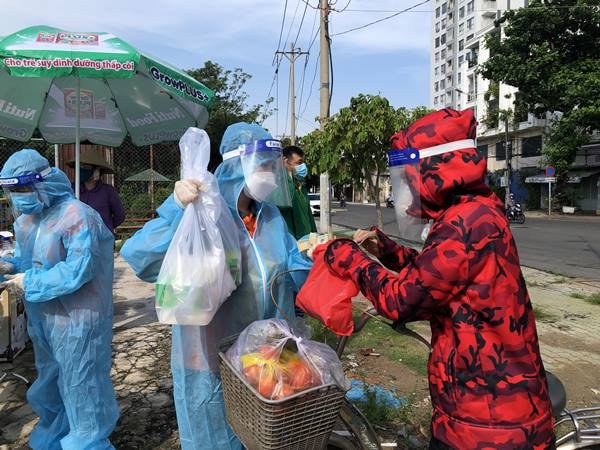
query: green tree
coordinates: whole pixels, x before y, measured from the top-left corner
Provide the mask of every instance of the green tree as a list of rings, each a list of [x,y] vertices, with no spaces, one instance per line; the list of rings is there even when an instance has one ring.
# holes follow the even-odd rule
[[[272,112],[270,106],[273,100],[272,98],[267,99],[264,105],[257,105],[249,106],[247,103],[249,95],[243,90],[245,85],[252,77],[240,68],[232,70],[226,69],[217,63],[209,60],[205,62],[203,67],[186,71],[189,75],[201,82],[215,92],[214,102],[206,130],[211,139],[211,159],[208,170],[213,170],[221,161],[219,150],[220,141],[227,126],[240,121],[262,123]]]
[[[367,192],[375,199],[378,226],[384,228],[379,198],[380,188],[380,178],[387,170],[387,151],[390,147],[390,139],[392,135],[429,111],[425,108],[418,108],[411,110],[404,108],[395,109],[386,98],[375,95],[360,94],[350,100],[350,105],[341,109],[338,113],[329,118],[323,130],[316,130],[301,139],[308,163],[314,173],[329,171],[332,184],[342,184],[350,182],[360,186],[366,186]]]
[[[491,33],[485,41],[491,56],[480,68],[480,72],[485,78],[519,88],[519,108],[538,113],[549,112],[556,113],[545,151],[546,158],[561,174],[565,174],[579,147],[589,139],[590,132],[600,128],[600,11],[597,0],[532,0],[528,7],[505,12],[499,22],[506,22],[505,39],[498,39],[497,33]]]

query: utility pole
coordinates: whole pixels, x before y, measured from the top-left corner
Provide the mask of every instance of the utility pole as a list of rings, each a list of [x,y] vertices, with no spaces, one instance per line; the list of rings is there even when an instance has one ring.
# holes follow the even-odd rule
[[[285,56],[290,62],[290,104],[291,126],[291,144],[295,146],[296,140],[296,125],[295,102],[295,67],[294,63],[297,58],[302,55],[308,55],[308,52],[302,52],[300,48],[296,49],[294,47],[294,43],[290,43],[290,52],[278,51],[277,50],[276,54],[281,54]]]
[[[512,142],[509,142],[509,134],[508,130],[509,124],[509,114],[507,111],[505,119],[505,137],[504,142],[505,148],[506,168],[506,177],[505,200],[505,205],[509,205],[510,199],[511,180],[512,170]]]
[[[330,76],[329,71],[330,52],[329,43],[328,20],[329,10],[328,0],[319,0],[320,18],[320,129],[323,130],[330,113],[329,108],[330,87],[329,80]],[[330,239],[332,238],[331,215],[331,189],[328,172],[320,174],[320,229],[321,233],[327,233]]]

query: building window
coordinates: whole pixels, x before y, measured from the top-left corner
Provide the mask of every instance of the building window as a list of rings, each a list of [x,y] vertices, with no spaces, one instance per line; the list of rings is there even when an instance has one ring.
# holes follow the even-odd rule
[[[434,75],[437,76],[439,75],[439,71],[438,67],[435,67],[434,71]]]
[[[460,40],[458,46],[459,51],[462,51],[464,48],[464,40]]]
[[[460,23],[462,24],[459,24],[459,35],[464,33],[464,23]]]
[[[436,18],[440,17],[440,7],[437,7],[436,10]]]
[[[435,62],[439,62],[440,57],[440,53],[438,52],[436,52],[435,55]]]
[[[469,18],[466,23],[467,23],[467,30],[471,30],[473,28],[474,20],[473,18]]]
[[[444,29],[446,28],[446,18],[443,18],[441,21],[441,28]]]
[[[462,73],[460,72],[458,72],[457,77],[457,83],[460,84],[462,80]]]
[[[474,38],[474,34],[471,34],[467,36],[466,39],[467,42]]]
[[[440,97],[440,102],[443,103],[445,102],[445,94],[441,94]]]
[[[442,49],[441,52],[441,57],[443,60],[446,56],[446,49]]]
[[[471,13],[474,12],[474,0],[472,0],[467,3],[467,13]]]
[[[445,74],[446,72],[446,66],[447,65],[443,64],[440,66],[440,70],[441,74]]]
[[[441,38],[437,37],[435,39],[435,47],[438,48],[440,44],[440,39]]]
[[[458,63],[459,67],[463,62],[464,60],[464,56],[462,55],[461,56],[460,55],[458,59]]]
[[[435,29],[436,33],[440,31],[440,24],[438,21],[435,25]]]
[[[442,80],[438,83],[440,83],[440,87],[441,89],[445,89],[445,80]]]
[[[477,152],[478,152],[480,156],[487,159],[488,155],[488,146],[487,144],[477,145]],[[458,109],[460,110],[460,106]]]
[[[444,34],[442,34],[440,38],[440,42],[441,44],[445,44],[446,42],[446,35]]]
[[[438,103],[438,97],[436,97],[438,96],[434,97],[434,105],[437,105]]]
[[[533,157],[541,155],[542,141],[542,135],[537,135],[539,136],[526,137],[522,139],[522,157]]]
[[[437,82],[434,83],[434,88],[435,92],[438,92],[439,90],[439,83]]]
[[[465,14],[465,8],[463,7],[462,6],[459,10],[459,18],[463,18]]]
[[[505,149],[504,142],[497,142],[495,146],[496,154],[495,159],[498,161],[505,160],[506,158],[506,153]]]
[[[443,3],[441,7],[441,11],[442,13],[446,13],[447,11],[447,3]]]

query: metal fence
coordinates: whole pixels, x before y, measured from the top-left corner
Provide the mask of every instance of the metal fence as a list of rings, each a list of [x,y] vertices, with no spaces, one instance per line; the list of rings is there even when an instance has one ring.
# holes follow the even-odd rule
[[[104,175],[103,181],[114,186],[126,210],[126,220],[121,228],[122,234],[127,235],[134,231],[145,221],[153,217],[155,210],[173,190],[174,182],[179,179],[180,169],[180,157],[178,142],[169,142],[140,147],[136,146],[127,138],[120,147],[112,148],[95,145],[81,144],[81,152],[100,152],[104,158],[114,168],[114,175]],[[67,174],[72,183],[74,182],[74,170],[67,165],[68,160],[74,159],[74,144],[54,146],[40,139],[34,139],[28,142],[0,139],[0,168],[13,153],[23,148],[34,148],[47,158],[52,165],[56,165]],[[0,203],[0,229],[11,229],[12,217],[5,198]]]

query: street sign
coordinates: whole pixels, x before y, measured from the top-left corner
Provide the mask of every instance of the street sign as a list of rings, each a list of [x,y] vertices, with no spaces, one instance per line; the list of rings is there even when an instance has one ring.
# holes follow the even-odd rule
[[[549,177],[535,176],[531,176],[533,177],[528,177],[525,179],[525,183],[552,183],[556,182],[556,177]]]
[[[556,174],[556,169],[552,166],[547,166],[545,170],[545,173],[546,177],[554,177]]]

